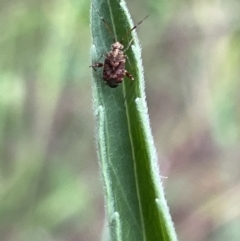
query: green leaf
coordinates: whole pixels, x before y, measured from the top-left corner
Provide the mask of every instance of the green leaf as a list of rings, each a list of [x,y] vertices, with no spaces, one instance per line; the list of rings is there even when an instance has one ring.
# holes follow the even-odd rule
[[[102,69],[100,68],[93,72],[93,95],[95,112],[97,119],[97,131],[98,149],[105,190],[105,198],[110,230],[111,240],[124,241],[128,240],[135,241],[147,240],[152,241],[160,241],[177,240],[169,212],[164,195],[158,167],[156,150],[150,128],[148,113],[145,99],[143,71],[141,57],[141,51],[135,30],[130,33],[128,32],[134,25],[124,1],[112,0],[93,0],[91,11],[91,25],[93,42],[92,49],[92,63],[104,62],[104,56],[99,60],[100,57],[108,52],[113,41],[121,41],[126,48],[133,38],[132,46],[125,52],[128,56],[126,68],[134,77],[134,82],[126,78],[120,86],[116,88],[111,88],[104,83],[102,76]],[[100,16],[108,23],[104,24]],[[112,29],[113,36],[108,28]]]

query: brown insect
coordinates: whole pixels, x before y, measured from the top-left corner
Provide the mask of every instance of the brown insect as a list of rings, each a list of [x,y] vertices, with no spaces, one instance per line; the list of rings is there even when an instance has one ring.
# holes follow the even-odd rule
[[[114,88],[118,87],[123,81],[125,76],[129,78],[129,79],[133,81],[134,77],[125,69],[125,64],[128,57],[125,53],[131,45],[133,39],[130,41],[128,46],[125,50],[123,45],[118,41],[116,41],[115,36],[114,38],[115,42],[111,45],[111,47],[110,51],[106,54],[104,54],[105,58],[104,63],[99,62],[95,63],[88,67],[92,67],[96,72],[95,68],[99,68],[103,67],[103,79],[109,87]],[[96,10],[102,21],[111,33],[114,36],[114,34],[112,30],[108,24],[100,14],[97,10]],[[137,26],[141,24],[148,16],[145,17],[145,18],[138,23],[132,28],[127,32],[128,34],[132,31],[137,28]]]

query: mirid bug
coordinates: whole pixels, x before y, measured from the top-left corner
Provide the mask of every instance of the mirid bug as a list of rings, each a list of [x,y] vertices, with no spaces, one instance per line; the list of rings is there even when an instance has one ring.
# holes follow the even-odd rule
[[[92,67],[96,72],[95,68],[99,68],[103,67],[103,79],[109,87],[114,88],[118,87],[123,81],[125,76],[129,78],[133,82],[134,78],[131,73],[128,72],[125,68],[125,64],[128,57],[125,53],[131,45],[133,39],[129,42],[128,46],[125,50],[124,47],[120,42],[115,39],[113,31],[105,20],[100,14],[97,10],[96,10],[102,21],[107,28],[113,36],[115,41],[111,46],[111,48],[109,52],[103,55],[105,58],[103,63],[99,62],[95,63],[88,67]],[[127,32],[128,34],[132,31],[137,28],[137,26],[141,24],[148,16],[145,17],[145,18],[138,23],[132,28]]]

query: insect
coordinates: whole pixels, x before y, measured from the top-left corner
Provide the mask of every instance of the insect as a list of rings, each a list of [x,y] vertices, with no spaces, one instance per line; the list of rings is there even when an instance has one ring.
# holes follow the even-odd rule
[[[133,82],[134,78],[131,73],[128,72],[125,68],[125,64],[128,57],[125,53],[131,45],[133,39],[129,42],[128,47],[124,49],[124,48],[123,44],[116,40],[115,36],[114,38],[114,43],[112,44],[109,52],[103,55],[105,58],[103,63],[99,62],[95,63],[88,67],[92,67],[96,72],[96,68],[103,68],[103,79],[109,87],[114,88],[118,87],[123,81],[125,76],[132,80]],[[107,28],[114,37],[114,34],[108,23],[105,20],[100,14],[100,13],[96,10],[102,21]],[[129,30],[127,33],[128,34],[132,31],[137,28],[137,26],[141,24],[148,16],[146,16],[146,17]]]

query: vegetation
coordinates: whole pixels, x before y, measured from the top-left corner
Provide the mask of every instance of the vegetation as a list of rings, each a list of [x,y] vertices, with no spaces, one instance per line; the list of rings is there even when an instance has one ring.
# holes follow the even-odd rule
[[[104,207],[102,183],[100,177],[94,137],[95,133],[92,105],[91,71],[88,67],[92,62],[89,52],[91,45],[89,18],[90,1],[46,1],[34,0],[10,1],[2,0],[0,11],[0,139],[0,227],[1,241],[17,240],[21,241],[36,240],[100,240],[104,219]],[[163,179],[165,192],[179,239],[187,241],[219,241],[239,239],[239,175],[238,171],[239,161],[239,60],[240,56],[239,27],[239,1],[147,1],[140,0],[127,2],[135,23],[149,14],[150,16],[137,30],[142,48],[146,85],[146,94],[153,133],[158,153],[161,175],[169,178]],[[125,91],[128,105],[138,86],[134,84]],[[126,81],[122,87],[117,88],[119,102],[124,103],[121,89],[131,81]]]

